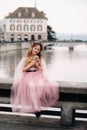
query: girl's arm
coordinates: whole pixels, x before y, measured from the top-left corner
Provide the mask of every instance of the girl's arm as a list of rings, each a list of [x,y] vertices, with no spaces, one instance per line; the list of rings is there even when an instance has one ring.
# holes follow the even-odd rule
[[[37,70],[42,72],[43,70],[43,68],[41,64],[41,60],[37,62],[36,62],[35,66],[37,67]]]
[[[29,70],[29,69],[35,65],[36,61],[33,60],[32,62],[27,65],[26,64],[23,68],[23,72],[25,72]]]

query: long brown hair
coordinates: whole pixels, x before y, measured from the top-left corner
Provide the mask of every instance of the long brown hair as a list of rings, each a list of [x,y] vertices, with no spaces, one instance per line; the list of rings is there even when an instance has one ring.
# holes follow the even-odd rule
[[[40,45],[38,46],[40,46],[40,52],[37,54],[41,60],[42,56],[41,52],[43,48],[42,44],[38,42],[36,42],[32,44],[31,47],[32,48],[29,48],[27,53],[26,56],[27,57],[31,57],[32,55],[32,51],[33,47]]]

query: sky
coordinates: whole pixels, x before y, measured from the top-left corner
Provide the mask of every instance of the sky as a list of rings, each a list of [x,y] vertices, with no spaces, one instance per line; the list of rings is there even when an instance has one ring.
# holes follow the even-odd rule
[[[36,4],[36,6],[39,11],[43,11],[48,19],[47,24],[51,26],[54,32],[55,31],[57,33],[74,34],[87,34],[87,0],[4,0],[0,0],[0,20],[2,19],[10,13],[17,9],[19,7],[35,7],[35,2]]]

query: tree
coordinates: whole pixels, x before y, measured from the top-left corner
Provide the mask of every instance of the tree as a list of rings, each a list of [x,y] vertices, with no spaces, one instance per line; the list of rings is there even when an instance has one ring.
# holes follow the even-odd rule
[[[52,27],[48,25],[47,27],[47,31],[48,37],[47,36],[48,41],[53,41],[57,40],[56,34],[52,29]]]

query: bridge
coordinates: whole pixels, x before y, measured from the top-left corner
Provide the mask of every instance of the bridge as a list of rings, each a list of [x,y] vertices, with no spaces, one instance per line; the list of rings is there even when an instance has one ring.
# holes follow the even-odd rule
[[[87,44],[86,42],[60,42],[57,41],[53,42],[44,42],[43,45],[44,49],[48,49],[50,47],[51,48],[53,46],[61,46],[61,47],[65,46],[69,48],[69,50],[73,50],[75,46],[82,45],[83,44]]]
[[[2,80],[1,78],[0,83],[0,129],[3,124],[3,123],[8,124],[9,128],[13,124],[15,123],[18,127],[22,126],[23,127],[27,125],[27,130],[34,127],[38,130],[47,128],[47,130],[51,129],[63,130],[67,129],[72,130],[76,129],[85,130],[87,129],[87,83],[66,82],[58,82],[59,86],[60,98],[53,107],[48,107],[50,108],[46,110],[41,112],[41,117],[38,119],[36,118],[34,114],[27,114],[23,113],[21,114],[17,113],[13,113],[11,110],[10,99],[10,92],[12,84],[12,80]],[[14,129],[14,125],[13,126]],[[80,129],[81,128],[83,129]]]

